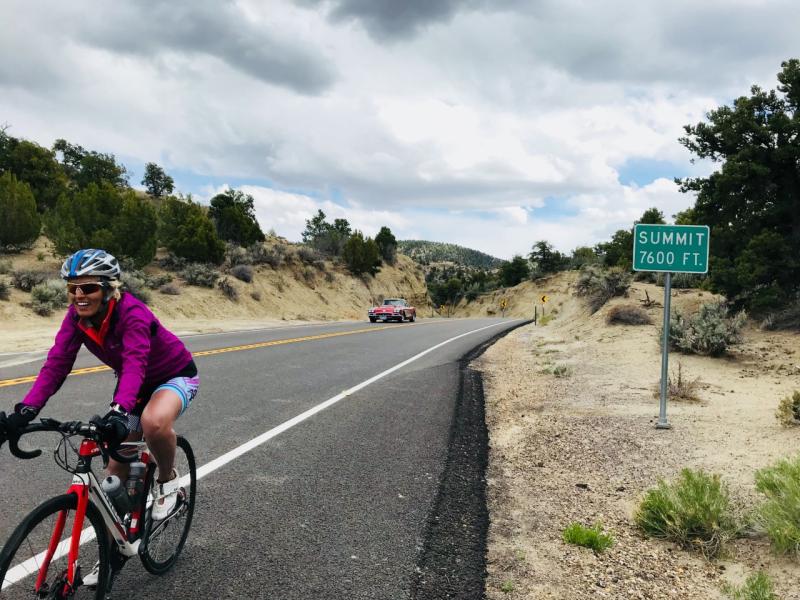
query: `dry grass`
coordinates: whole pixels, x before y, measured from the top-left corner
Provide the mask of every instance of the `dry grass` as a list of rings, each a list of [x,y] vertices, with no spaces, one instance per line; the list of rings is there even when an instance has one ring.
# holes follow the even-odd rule
[[[668,400],[689,401],[695,402],[700,400],[696,393],[701,384],[700,378],[690,379],[684,375],[682,368],[682,364],[678,361],[677,373],[674,372],[668,376],[667,387]],[[660,398],[660,381],[656,386],[654,394],[656,398]]]
[[[652,320],[645,310],[635,305],[626,304],[615,306],[609,310],[605,321],[609,324],[647,325],[652,324]]]

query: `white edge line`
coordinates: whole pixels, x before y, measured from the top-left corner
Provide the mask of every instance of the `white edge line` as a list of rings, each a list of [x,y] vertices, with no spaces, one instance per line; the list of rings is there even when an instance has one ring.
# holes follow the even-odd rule
[[[445,345],[468,335],[509,323],[507,320],[464,333],[441,342],[368,379],[313,407],[224,454],[197,469],[196,476],[197,481],[201,479],[271,439],[335,404],[350,395],[385,377]],[[18,581],[33,573],[28,568],[33,565],[35,560],[40,560],[44,555],[44,551],[37,556],[27,560],[8,571],[2,585],[2,589],[6,589]],[[81,544],[95,537],[87,535],[87,531],[93,531],[88,528],[81,533]],[[181,483],[188,483],[188,476],[184,476],[182,480],[187,479]],[[68,546],[63,543],[67,551]]]

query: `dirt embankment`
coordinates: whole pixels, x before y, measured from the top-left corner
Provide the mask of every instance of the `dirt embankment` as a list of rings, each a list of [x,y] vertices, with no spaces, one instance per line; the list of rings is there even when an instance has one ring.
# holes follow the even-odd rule
[[[519,299],[526,307],[533,297],[549,294],[547,306],[554,319],[545,326],[526,325],[498,342],[474,365],[484,372],[490,444],[488,487],[490,518],[487,594],[489,599],[679,598],[688,600],[722,598],[720,587],[723,581],[739,583],[756,569],[765,569],[775,582],[780,599],[800,599],[798,562],[772,555],[764,538],[736,540],[726,560],[710,563],[669,543],[646,539],[633,527],[632,514],[642,494],[661,478],[673,479],[684,466],[719,473],[730,487],[735,502],[748,508],[756,505],[753,471],[800,451],[800,430],[783,428],[774,416],[779,400],[800,387],[800,334],[746,330],[744,343],[722,359],[671,354],[671,371],[681,364],[683,377],[698,379],[698,402],[669,404],[668,414],[673,430],[655,430],[659,401],[653,396],[660,377],[659,329],[663,313],[660,306],[647,309],[655,324],[640,326],[606,324],[605,317],[612,305],[638,303],[646,296],[663,302],[663,288],[635,283],[628,299],[615,299],[593,316],[569,291],[569,275],[537,284],[525,284]],[[616,544],[602,555],[561,541],[562,530],[575,520],[589,526],[599,522],[616,537]],[[672,300],[674,308],[691,310],[710,298],[705,292],[677,290]]]
[[[403,297],[416,306],[423,317],[430,314],[423,270],[409,258],[401,255],[393,266],[384,265],[375,277],[354,277],[340,264],[329,261],[306,264],[299,259],[293,246],[288,245],[287,262],[274,269],[267,265],[254,266],[255,276],[250,284],[226,275],[238,292],[238,301],[228,300],[217,287],[212,289],[190,286],[175,275],[173,282],[180,290],[180,295],[167,295],[152,290],[150,304],[157,316],[169,327],[179,333],[218,331],[306,321],[344,320],[349,319],[366,320],[366,309],[388,297]],[[24,304],[31,302],[28,294],[12,288],[10,301],[0,301],[0,353],[43,349],[50,344],[64,313],[58,312],[49,317],[40,317]],[[61,261],[54,256],[46,238],[40,238],[32,250],[18,255],[5,255],[0,258],[11,262],[12,271],[25,269],[51,272],[54,279],[58,277]],[[150,275],[166,272],[154,266],[148,266],[144,271]],[[0,276],[10,282],[10,274]]]

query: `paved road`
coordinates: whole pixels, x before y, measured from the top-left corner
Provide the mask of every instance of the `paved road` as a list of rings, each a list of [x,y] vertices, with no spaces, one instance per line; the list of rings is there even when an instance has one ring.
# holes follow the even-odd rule
[[[391,373],[283,433],[201,480],[194,525],[181,561],[171,573],[160,578],[146,574],[137,562],[130,562],[115,586],[115,598],[407,599],[426,517],[434,498],[445,454],[458,380],[457,359],[478,344],[519,322],[499,319],[455,319],[399,324],[340,323],[187,337],[185,341],[194,352],[201,376],[201,391],[192,408],[179,420],[179,430],[192,441],[200,466],[301,413],[442,342],[467,333]],[[17,461],[4,448],[0,455],[0,540],[5,540],[15,525],[39,500],[64,491],[70,477],[57,468],[48,452],[35,461]],[[45,411],[60,419],[84,419],[105,409],[113,386],[113,376],[107,371],[71,376]],[[42,361],[6,356],[5,363],[23,363],[0,367],[0,381],[35,375]],[[0,407],[9,407],[24,395],[31,383],[4,385],[0,382]],[[80,356],[76,369],[97,365],[91,356]],[[52,437],[40,440],[45,448],[54,446]]]

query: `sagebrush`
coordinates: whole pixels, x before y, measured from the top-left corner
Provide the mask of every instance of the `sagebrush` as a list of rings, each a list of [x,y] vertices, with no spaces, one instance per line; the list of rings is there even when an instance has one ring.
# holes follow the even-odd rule
[[[738,523],[731,504],[729,491],[718,475],[683,468],[677,480],[671,484],[661,479],[656,487],[647,491],[635,514],[635,521],[638,527],[648,535],[672,541],[685,548],[699,551],[709,559],[720,555],[726,545],[738,532]]]
[[[233,283],[226,277],[220,280],[217,284],[219,288],[222,292],[224,296],[233,301],[238,301],[239,296],[238,291]]]
[[[238,264],[230,269],[230,272],[235,278],[247,283],[252,282],[254,274],[253,268],[249,265],[245,264]]]
[[[631,282],[632,277],[629,272],[617,267],[605,269],[597,265],[587,265],[582,268],[575,285],[575,292],[578,296],[585,297],[588,301],[591,312],[596,312],[611,298],[617,296],[626,296]]]
[[[34,287],[47,281],[50,277],[52,273],[41,271],[24,270],[20,270],[12,272],[12,286],[25,292],[31,292]]]
[[[795,390],[791,396],[787,396],[782,399],[777,409],[776,416],[781,423],[787,426],[791,426],[800,425],[800,391]]]
[[[722,300],[703,304],[696,314],[688,316],[676,311],[670,320],[669,333],[669,340],[671,348],[684,353],[711,356],[722,356],[730,346],[740,343],[742,339],[742,330],[746,321],[746,314],[742,311],[730,317],[727,304]]]
[[[8,301],[10,298],[10,288],[8,284],[4,281],[0,280],[0,300],[4,301]]]
[[[36,314],[43,316],[49,316],[56,310],[66,308],[68,299],[65,285],[63,281],[56,279],[51,279],[36,285],[31,290],[31,307]]]
[[[180,276],[190,285],[200,287],[213,288],[216,282],[219,278],[219,274],[214,268],[207,264],[203,263],[190,263],[180,272]]]
[[[151,301],[151,294],[146,283],[146,276],[141,271],[124,271],[120,278],[121,284],[121,290],[130,293],[138,299],[147,304]]]

